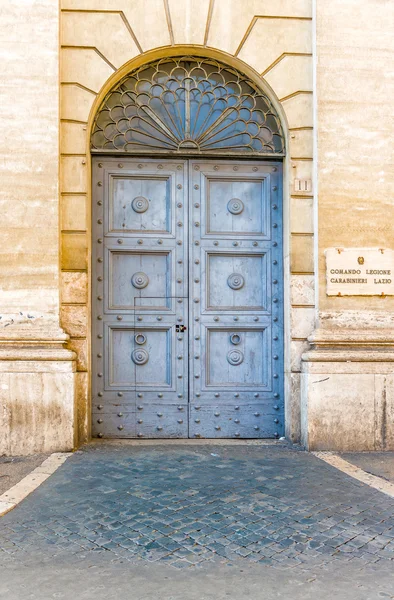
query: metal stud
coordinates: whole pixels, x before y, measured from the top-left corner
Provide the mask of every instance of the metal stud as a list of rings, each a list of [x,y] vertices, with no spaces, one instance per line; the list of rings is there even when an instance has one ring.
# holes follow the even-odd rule
[[[182,185],[180,184],[178,184],[177,187],[177,189],[182,189]]]
[[[182,245],[182,241],[181,240],[177,240],[176,244],[180,246]]]
[[[279,421],[276,417],[274,420],[274,423],[278,424],[279,422]]]
[[[184,423],[183,422],[183,419],[179,419],[176,421],[180,424]]]
[[[278,264],[277,260],[273,260],[273,265],[277,265]]]
[[[141,169],[143,168],[143,165],[142,164],[138,164],[138,168]]]
[[[201,437],[201,435],[196,433],[195,432],[194,437],[199,438]]]
[[[179,221],[178,224],[177,222],[178,227],[182,227],[183,225],[183,223]]]
[[[143,436],[143,434],[139,432],[137,435],[137,437],[142,438]]]
[[[199,424],[200,423],[200,419],[195,419],[195,423]]]
[[[194,281],[195,283],[199,283],[200,281],[200,279],[199,278],[195,278]]]
[[[216,165],[212,168],[216,171],[220,170],[219,169],[219,166]]]
[[[258,167],[254,166],[252,169],[252,171],[257,172],[258,171]]]
[[[195,222],[194,224],[196,228],[197,226],[197,229],[200,225],[200,223],[199,222]]]
[[[142,405],[138,405],[137,408],[140,412],[141,411],[143,410],[143,406]]]
[[[182,208],[183,206],[183,204],[179,202],[177,205],[178,208]]]
[[[218,424],[216,427],[215,425],[215,430],[221,431],[219,430],[221,430],[221,428]]]
[[[219,244],[219,242],[218,241],[214,241],[213,244],[214,246],[218,246]]]
[[[98,200],[97,203],[97,205],[102,206],[103,203],[102,200]]]
[[[277,242],[273,242],[272,246],[273,245],[275,247],[279,246],[278,245],[278,243]]]
[[[195,397],[199,397],[198,398],[202,395],[199,393],[194,394],[197,396]]]
[[[103,278],[104,277],[101,276],[97,277],[97,280],[100,282],[104,281],[103,280]]]
[[[200,378],[200,375],[199,374],[195,374],[194,376],[196,379]]]
[[[273,186],[272,189],[273,191],[277,191],[278,187],[277,189],[277,186]]]
[[[138,424],[142,424],[143,422],[143,420],[142,419],[138,419],[137,422]]]
[[[274,336],[273,339],[275,341],[279,340],[278,339],[278,336]]]
[[[182,405],[178,405],[177,409],[180,411],[183,411],[184,407]]]
[[[239,321],[239,317],[236,316],[234,317],[233,318],[234,321]]]
[[[260,415],[260,413],[259,412],[255,412],[254,415],[255,417],[259,417]]]
[[[98,336],[98,339],[102,339],[103,337],[103,335],[102,334],[98,334],[97,338]]]
[[[196,340],[200,340],[200,336],[196,335],[194,339]]]
[[[97,318],[98,320],[102,320],[103,316],[102,318],[102,315],[98,315]]]
[[[215,412],[214,415],[216,417],[220,416],[220,412]]]
[[[238,246],[240,244],[236,241],[235,241],[231,244],[234,246]]]
[[[118,394],[118,397],[123,397],[123,392],[118,392],[117,396]]]
[[[212,319],[216,322],[220,321],[219,320],[219,316],[218,318],[217,316]]]
[[[239,424],[240,422],[240,420],[238,419],[234,419],[234,423]]]
[[[273,378],[277,379],[278,378],[278,374],[274,374],[273,377]]]
[[[197,184],[195,184],[194,187],[194,189],[198,190],[199,189],[199,185]]]
[[[182,259],[178,259],[180,260],[177,260],[178,265],[179,264],[183,264],[183,260]]]
[[[273,204],[272,207],[273,210],[276,210],[278,208],[276,204]]]
[[[103,419],[99,418],[98,420],[97,418],[97,423],[99,423],[99,424],[103,423]]]
[[[163,413],[159,412],[161,413],[157,413],[158,418],[159,417],[162,417],[163,415]]]
[[[102,185],[103,185],[101,181],[98,181],[97,185],[98,187],[102,187]]]
[[[117,318],[117,320],[121,321],[122,319],[123,321],[123,317],[120,315],[118,315]]]
[[[275,278],[272,282],[273,284],[277,284],[278,282],[277,278],[276,280]]]
[[[137,242],[137,244],[142,245],[143,244],[143,240],[142,239],[138,239]]]
[[[98,296],[97,299],[97,300],[102,301],[103,297],[102,296]]]
[[[178,284],[181,284],[182,283],[182,279],[178,278],[177,281]]]
[[[177,170],[182,170],[182,165],[177,165]]]
[[[218,393],[216,393],[213,395],[217,398],[220,397],[220,393],[216,392]]]
[[[100,391],[98,394],[99,397],[102,397],[103,396],[103,392]]]
[[[158,164],[157,167],[159,170],[163,169],[163,165],[162,164]]]
[[[104,262],[103,261],[103,258],[101,257],[100,257],[96,260],[100,263]]]
[[[273,167],[272,170],[272,172],[276,172],[277,171],[277,167]]]
[[[103,409],[103,405],[99,404],[97,407],[98,410],[102,410]]]
[[[197,201],[194,205],[195,208],[199,208],[200,206],[200,205]]]
[[[277,223],[273,223],[273,228],[277,228],[278,227]]]
[[[275,298],[271,301],[273,301],[273,303],[278,303],[278,298]]]
[[[258,320],[259,322],[259,316],[258,318],[257,316],[252,319],[257,322]]]
[[[142,321],[142,317],[140,316],[138,316],[137,319],[137,321]]]
[[[278,355],[274,355],[273,358],[274,360],[278,360]]]
[[[102,163],[98,163],[98,167],[101,168],[103,167]]]
[[[100,245],[103,241],[103,239],[102,238],[98,238],[97,241]]]
[[[254,397],[256,398],[259,397],[259,393],[254,393]]]
[[[179,355],[177,356],[178,360],[180,360],[184,357],[181,355]]]
[[[183,377],[183,375],[182,374],[178,374],[177,377],[178,379],[182,379]]]
[[[96,375],[100,378],[104,377],[103,376],[103,373],[100,372]]]
[[[103,222],[102,219],[98,219],[97,222],[100,226]]]
[[[256,241],[254,241],[252,245],[254,246],[258,246],[258,242]]]
[[[156,317],[157,321],[162,321],[162,316],[158,316]]]
[[[235,410],[239,410],[240,408],[238,405],[234,407]]]
[[[163,244],[163,240],[162,239],[158,239],[157,242],[159,245]]]
[[[199,241],[195,241],[194,243],[197,247],[198,245],[199,247],[200,243]]]
[[[161,398],[163,397],[163,393],[158,393],[158,397]]]
[[[97,356],[98,358],[102,358],[102,353],[98,353]]]
[[[235,393],[234,396],[236,398],[240,397],[239,396],[239,393]]]
[[[278,405],[274,405],[273,409],[274,407],[274,410],[279,410],[279,406]]]
[[[100,438],[104,437],[103,436],[103,435],[100,431],[98,434],[99,439]]]
[[[199,165],[195,165],[194,168],[194,170],[199,171],[197,170],[201,170],[200,169]]]
[[[193,262],[198,265],[199,263],[200,265],[200,260],[198,259],[197,259]]]
[[[279,393],[274,393],[274,398],[279,398]]]
[[[118,239],[117,242],[119,244],[123,244],[124,243],[122,239]]]
[[[260,428],[259,426],[254,426],[254,428],[257,432]]]
[[[277,316],[276,318],[275,316],[273,319],[274,322],[277,322],[278,320]]]
[[[200,319],[199,317],[195,317],[194,320],[195,321],[197,322],[201,320]]]
[[[137,396],[139,398],[143,398],[143,394],[142,393],[138,393]]]
[[[236,171],[240,170],[239,169],[239,168],[236,164],[234,167],[233,165],[233,170]]]
[[[235,432],[234,436],[235,434],[235,437],[240,437],[240,433],[239,432]]]
[[[118,427],[118,431],[119,429],[120,431],[124,429],[124,426],[123,425],[119,425]]]
[[[201,408],[202,407],[198,405],[194,407],[196,411],[197,410],[200,410]]]

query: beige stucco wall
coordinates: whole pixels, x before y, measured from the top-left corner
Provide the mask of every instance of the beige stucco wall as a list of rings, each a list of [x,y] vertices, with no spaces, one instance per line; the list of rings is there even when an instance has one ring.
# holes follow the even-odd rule
[[[87,138],[92,110],[107,82],[127,62],[145,53],[166,46],[165,52],[170,55],[180,45],[190,45],[189,52],[220,51],[222,61],[238,59],[257,72],[272,89],[283,115],[285,128],[288,132],[289,156],[286,161],[285,218],[286,235],[287,309],[288,334],[287,343],[287,432],[296,441],[300,436],[299,406],[300,357],[308,335],[313,330],[314,312],[313,205],[312,194],[300,195],[293,192],[295,178],[312,178],[313,116],[312,93],[312,0],[245,0],[241,3],[237,0],[186,0],[148,0],[131,2],[124,0],[62,0],[61,37],[61,126],[62,298],[62,324],[71,337],[71,346],[78,354],[81,389],[80,407],[88,406],[89,335],[87,326],[89,317],[88,288],[90,225],[90,182]],[[89,410],[86,414],[86,431]]]
[[[1,25],[0,46],[1,91],[0,112],[1,133],[0,156],[0,206],[1,210],[0,229],[1,240],[0,249],[1,290],[0,303],[1,326],[13,320],[36,320],[57,322],[59,309],[58,195],[59,183],[58,171],[59,137],[59,65],[58,47],[59,9],[57,3],[52,0],[13,2],[1,1],[0,21]]]

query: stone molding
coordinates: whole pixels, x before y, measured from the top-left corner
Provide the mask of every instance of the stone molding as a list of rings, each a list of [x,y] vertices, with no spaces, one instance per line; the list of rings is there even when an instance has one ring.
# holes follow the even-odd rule
[[[63,370],[74,372],[76,369],[76,353],[66,348],[70,336],[64,332],[60,327],[54,326],[49,327],[21,324],[17,325],[0,329],[0,361],[6,363],[1,370],[10,372],[14,370],[21,371],[21,365],[11,363],[25,363],[42,361],[46,364],[41,366],[43,370],[52,370],[49,362],[70,362],[68,366],[64,365]]]
[[[373,329],[332,329],[318,328],[308,337],[308,341],[311,345],[311,349],[302,355],[302,370],[309,368],[304,363],[319,362],[394,362],[394,330],[385,328]]]

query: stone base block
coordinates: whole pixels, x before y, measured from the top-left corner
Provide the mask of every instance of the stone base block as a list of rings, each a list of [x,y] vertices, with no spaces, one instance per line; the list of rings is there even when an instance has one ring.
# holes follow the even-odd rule
[[[326,332],[312,335],[310,340],[314,347],[303,356],[301,380],[301,441],[308,450],[355,451],[371,451],[394,450],[394,355],[392,351],[388,332],[387,337],[381,336],[379,340],[370,333],[359,331],[353,334],[341,331],[340,335]]]
[[[76,403],[77,381],[75,353],[64,348],[67,337],[63,332],[56,332],[44,338],[43,332],[19,330],[7,333],[7,338],[0,336],[0,455],[23,455],[74,450],[76,443]]]

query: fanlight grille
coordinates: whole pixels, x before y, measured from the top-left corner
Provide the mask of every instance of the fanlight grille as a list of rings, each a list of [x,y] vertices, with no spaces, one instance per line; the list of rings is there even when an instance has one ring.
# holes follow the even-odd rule
[[[279,117],[269,98],[251,81],[239,72],[215,60],[188,56],[173,58],[165,58],[143,66],[126,76],[106,97],[96,116],[91,141],[92,151],[107,152],[150,153],[165,152],[184,154],[217,153],[283,156],[285,146],[283,133]]]

